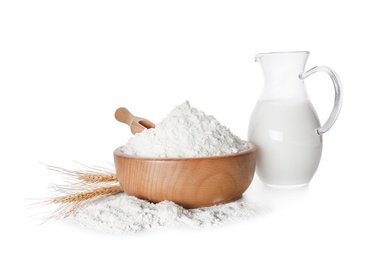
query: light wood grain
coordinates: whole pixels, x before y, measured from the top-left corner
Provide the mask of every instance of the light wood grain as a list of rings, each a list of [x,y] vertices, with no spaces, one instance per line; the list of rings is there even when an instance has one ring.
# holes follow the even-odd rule
[[[117,121],[127,124],[130,128],[132,133],[135,134],[143,131],[144,129],[153,128],[155,127],[155,124],[148,120],[140,117],[137,117],[131,114],[129,110],[123,107],[119,107],[115,112],[115,117]]]
[[[232,155],[201,158],[143,158],[126,156],[121,152],[119,148],[114,151],[114,156],[116,169],[119,182],[122,188],[127,194],[131,195],[154,202],[159,202],[165,200],[172,201],[187,208],[194,208],[210,206],[230,202],[239,199],[251,183],[254,175],[256,160],[256,148],[254,144],[250,143],[250,148],[240,153]]]

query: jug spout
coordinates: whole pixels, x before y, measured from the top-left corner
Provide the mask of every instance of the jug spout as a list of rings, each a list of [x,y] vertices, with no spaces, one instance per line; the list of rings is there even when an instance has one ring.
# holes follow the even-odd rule
[[[305,59],[304,62],[305,64],[310,52],[308,51],[289,51],[287,52],[274,52],[260,53],[256,54],[255,59],[256,62],[260,62],[263,58],[268,57],[276,59],[285,59],[285,60],[297,58],[298,59]]]
[[[303,81],[298,77],[304,71],[307,59],[310,53],[307,51],[295,51],[293,52],[278,52],[260,53],[255,56],[255,61],[260,63],[263,73],[265,85],[260,99],[306,99],[308,98]]]

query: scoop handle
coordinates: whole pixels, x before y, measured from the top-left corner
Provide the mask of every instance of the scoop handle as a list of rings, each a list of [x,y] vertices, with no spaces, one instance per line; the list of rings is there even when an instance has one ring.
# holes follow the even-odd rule
[[[137,117],[131,114],[128,109],[124,108],[125,107],[121,107],[116,110],[115,115],[116,120],[123,123],[127,124],[130,128],[131,132],[134,134],[142,132],[144,129],[153,128],[155,127],[155,124],[148,120],[143,118]]]
[[[127,109],[123,107],[119,107],[115,112],[115,119],[120,122],[127,124],[128,126],[132,126],[131,125],[134,119],[134,115],[131,114],[128,109]]]

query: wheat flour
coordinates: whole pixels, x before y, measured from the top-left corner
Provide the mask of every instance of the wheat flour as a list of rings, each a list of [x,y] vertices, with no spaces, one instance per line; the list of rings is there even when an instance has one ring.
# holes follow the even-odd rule
[[[89,229],[107,233],[120,234],[132,233],[145,230],[167,226],[178,226],[183,225],[194,228],[212,226],[234,221],[247,219],[261,211],[257,207],[249,203],[238,201],[215,206],[196,209],[186,209],[170,201],[164,201],[156,204],[130,196],[124,193],[121,193],[116,195],[103,198],[78,210],[74,215],[74,219],[81,225]]]
[[[129,140],[127,144],[121,147],[121,151],[125,154],[133,156],[162,158],[166,157],[171,158],[200,157],[216,156],[236,153],[248,148],[248,144],[233,134],[227,127],[220,124],[213,116],[207,115],[202,111],[190,106],[189,102],[187,101],[182,104],[174,108],[167,117],[157,124],[155,128],[150,129],[146,129],[142,132],[137,134]]]

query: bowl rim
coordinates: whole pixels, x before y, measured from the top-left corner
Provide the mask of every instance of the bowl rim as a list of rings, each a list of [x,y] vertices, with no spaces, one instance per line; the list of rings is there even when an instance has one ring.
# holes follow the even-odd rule
[[[121,151],[122,146],[119,147],[114,150],[114,155],[118,157],[132,159],[140,160],[159,161],[178,161],[183,160],[181,161],[194,160],[217,159],[235,157],[255,152],[256,150],[256,145],[253,143],[248,141],[244,141],[248,144],[248,148],[240,152],[231,154],[214,156],[202,157],[185,157],[177,158],[171,157],[173,158],[167,157],[142,157],[126,155]]]

